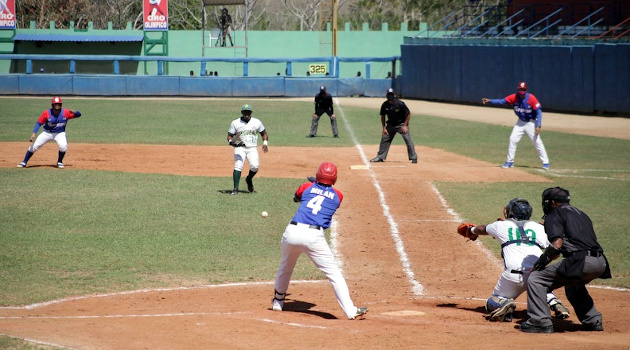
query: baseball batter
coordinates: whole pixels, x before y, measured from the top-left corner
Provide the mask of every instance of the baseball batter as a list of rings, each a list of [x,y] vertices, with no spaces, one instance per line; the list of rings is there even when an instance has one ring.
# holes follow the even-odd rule
[[[482,98],[482,104],[509,105],[513,106],[514,112],[518,118],[510,136],[506,162],[500,167],[505,168],[512,168],[514,165],[514,160],[517,146],[524,134],[527,134],[535,148],[542,163],[542,169],[549,170],[549,161],[545,147],[540,136],[540,132],[542,121],[542,111],[540,103],[534,95],[527,92],[528,88],[526,82],[520,82],[517,87],[517,93],[508,96],[502,99],[494,99]]]
[[[62,99],[56,95],[52,100],[50,109],[43,111],[34,126],[32,135],[29,140],[31,142],[35,141],[28,149],[23,161],[17,165],[22,168],[26,167],[29,160],[37,150],[50,141],[54,140],[58,145],[59,149],[57,167],[64,168],[63,160],[65,156],[68,146],[66,134],[66,127],[68,120],[79,117],[82,115],[79,111],[75,111],[62,108]],[[36,139],[36,135],[43,124],[43,131]]]
[[[228,130],[227,140],[230,145],[234,147],[234,160],[235,162],[233,174],[233,181],[234,187],[231,194],[236,196],[239,192],[238,188],[245,159],[249,162],[250,169],[246,181],[249,192],[254,192],[253,179],[259,168],[259,156],[257,148],[258,136],[259,132],[263,140],[263,151],[268,153],[268,135],[264,126],[259,119],[252,117],[253,110],[249,104],[244,104],[241,109],[241,117],[232,121]]]
[[[516,307],[515,299],[527,289],[527,283],[532,267],[541,254],[541,250],[550,245],[543,226],[538,223],[529,220],[533,210],[528,201],[521,198],[514,198],[504,207],[503,214],[506,220],[499,220],[487,225],[472,226],[471,231],[472,235],[489,235],[498,240],[501,244],[504,263],[504,270],[497,282],[491,297],[487,300],[486,309],[490,314],[486,317],[491,321],[512,321],[512,313]],[[569,317],[569,310],[557,298],[553,293],[547,292],[547,303],[555,313],[555,318],[562,319]]]
[[[295,193],[294,201],[300,203],[298,210],[284,231],[281,242],[282,259],[277,273],[272,310],[277,311],[282,311],[291,276],[300,254],[305,253],[321,271],[325,274],[332,286],[338,302],[348,319],[352,320],[367,313],[368,309],[364,307],[356,307],[351,299],[346,281],[336,263],[331,250],[326,240],[324,230],[330,226],[332,217],[340,205],[343,199],[343,194],[333,187],[337,179],[337,167],[332,162],[324,162],[319,167],[316,174],[315,181],[302,184]]]

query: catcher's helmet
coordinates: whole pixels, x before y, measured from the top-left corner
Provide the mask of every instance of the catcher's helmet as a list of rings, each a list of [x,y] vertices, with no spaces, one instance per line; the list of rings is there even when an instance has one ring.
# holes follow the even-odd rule
[[[528,89],[526,82],[519,82],[517,88],[517,90],[523,89],[526,90]]]
[[[316,174],[316,181],[322,184],[331,185],[331,186],[335,184],[337,179],[337,168],[335,164],[331,162],[323,162],[319,167]]]
[[[570,203],[570,196],[569,191],[560,187],[555,187],[553,188],[548,188],[543,191],[542,198],[542,206],[544,214],[546,215],[550,212],[552,207],[551,202],[554,201],[558,203]]]
[[[531,206],[527,200],[522,198],[514,198],[507,204],[505,208],[505,212],[506,218],[512,218],[518,220],[529,220],[532,214],[533,210]]]
[[[62,101],[60,97],[56,96],[52,98],[51,105],[58,104],[62,104]]]
[[[243,105],[241,110],[244,111],[252,111],[252,109],[251,105],[247,104],[245,104]]]

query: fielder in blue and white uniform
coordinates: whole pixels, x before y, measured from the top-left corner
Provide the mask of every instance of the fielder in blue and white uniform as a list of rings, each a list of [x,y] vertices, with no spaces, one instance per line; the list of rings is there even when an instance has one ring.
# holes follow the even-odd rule
[[[56,95],[52,100],[50,109],[43,111],[33,128],[33,132],[29,140],[31,142],[35,141],[28,149],[23,161],[17,165],[21,168],[26,167],[29,160],[35,152],[45,144],[53,140],[58,144],[59,149],[57,167],[64,168],[63,160],[67,150],[68,145],[66,135],[66,127],[68,120],[80,117],[82,113],[75,111],[62,108],[62,99]],[[36,139],[36,134],[43,125],[43,131]]]
[[[333,254],[326,240],[324,230],[330,226],[332,217],[340,205],[343,199],[343,194],[333,187],[337,178],[337,167],[332,162],[324,162],[319,167],[316,174],[315,181],[302,184],[295,193],[293,201],[301,203],[298,210],[286,228],[281,241],[282,258],[275,282],[275,292],[271,310],[282,311],[285,303],[285,297],[296,262],[302,253],[306,254],[321,271],[326,275],[334,290],[337,300],[348,319],[352,320],[367,313],[368,309],[364,307],[356,307],[351,298],[347,284],[336,262]]]
[[[540,103],[534,95],[527,92],[527,84],[524,82],[520,82],[517,87],[517,93],[508,96],[502,99],[494,99],[482,98],[482,104],[509,105],[514,107],[514,112],[518,118],[510,136],[506,162],[500,167],[505,168],[512,168],[514,165],[514,161],[517,145],[522,138],[523,134],[527,134],[535,148],[542,163],[542,169],[549,170],[549,159],[544,145],[540,135],[540,131],[542,123],[542,111]]]
[[[263,151],[268,153],[268,135],[264,126],[259,119],[252,117],[252,107],[248,104],[244,104],[241,109],[242,117],[233,120],[228,130],[227,140],[230,145],[234,147],[234,160],[235,162],[233,174],[233,178],[234,188],[231,194],[236,196],[239,192],[239,184],[244,163],[247,158],[250,168],[246,181],[249,192],[254,192],[253,179],[259,168],[259,156],[257,148],[258,134],[260,134],[263,140]]]

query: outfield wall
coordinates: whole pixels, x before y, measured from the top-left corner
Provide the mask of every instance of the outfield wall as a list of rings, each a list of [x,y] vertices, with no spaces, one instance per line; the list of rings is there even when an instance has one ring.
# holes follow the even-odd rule
[[[480,103],[482,97],[501,98],[515,92],[517,82],[526,81],[532,93],[538,98],[545,110],[591,113],[597,112],[630,114],[630,44],[595,44],[583,46],[551,46],[535,45],[535,40],[529,45],[475,45],[423,43],[412,42],[402,45],[401,51],[402,71],[401,92],[407,97],[451,102]]]
[[[67,96],[71,95],[92,96],[174,96],[225,97],[308,97],[318,94],[320,85],[325,85],[329,93],[334,96],[376,96],[383,97],[388,88],[392,87],[393,79],[333,78],[317,78],[261,77],[257,78],[245,77],[211,77],[146,76],[86,75],[66,74],[9,74],[0,76],[0,95],[56,95]]]

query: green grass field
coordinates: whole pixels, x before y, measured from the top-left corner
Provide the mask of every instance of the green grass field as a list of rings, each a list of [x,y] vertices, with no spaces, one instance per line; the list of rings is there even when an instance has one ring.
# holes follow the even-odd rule
[[[293,192],[303,179],[258,179],[257,188],[275,188],[261,196],[245,195],[236,198],[219,194],[216,189],[225,189],[232,179],[65,169],[61,177],[58,170],[45,168],[31,169],[3,168],[0,172],[0,305],[23,305],[67,296],[145,288],[256,280],[273,280],[280,257],[279,241],[285,226],[297,207],[291,200]],[[64,107],[80,110],[84,117],[69,122],[68,137],[71,147],[80,147],[79,143],[128,144],[223,145],[230,121],[240,115],[240,105],[251,103],[255,114],[267,126],[272,146],[352,146],[346,127],[350,126],[360,143],[374,145],[380,141],[380,119],[376,110],[344,106],[339,125],[341,138],[307,139],[313,102],[232,99],[222,100],[160,100],[64,98]],[[545,187],[558,185],[571,190],[572,203],[590,215],[612,267],[613,279],[594,283],[630,288],[629,242],[624,229],[630,226],[630,141],[576,135],[545,131],[543,137],[554,168],[564,171],[545,173],[554,183],[481,183],[437,183],[437,187],[462,218],[477,223],[487,223],[500,216],[504,205],[515,196],[529,198],[534,208],[534,220],[541,217],[540,196]],[[438,148],[497,164],[503,163],[511,128],[418,115],[411,120],[415,145]],[[0,142],[27,141],[37,116],[51,103],[49,98],[12,99],[3,97],[0,101]],[[538,173],[539,161],[529,141],[523,138],[518,150],[518,163],[531,166],[525,170]],[[300,279],[317,279],[323,277],[312,265],[301,260],[293,277]],[[320,121],[320,135],[331,133],[326,117]],[[259,212],[273,208],[268,219],[261,219]],[[490,240],[483,240],[498,254],[499,248]],[[394,144],[404,144],[400,136]]]

